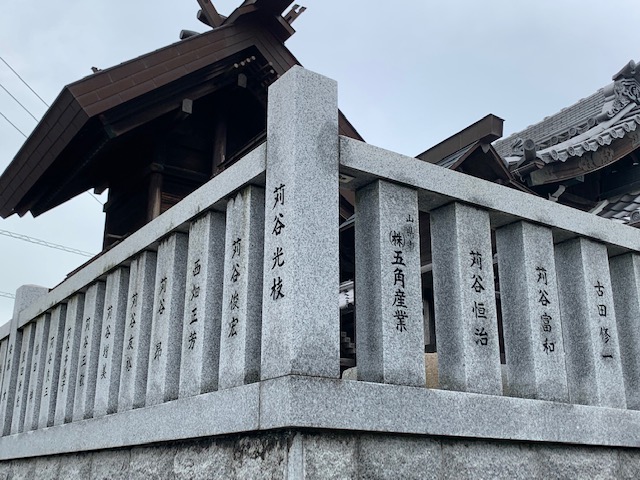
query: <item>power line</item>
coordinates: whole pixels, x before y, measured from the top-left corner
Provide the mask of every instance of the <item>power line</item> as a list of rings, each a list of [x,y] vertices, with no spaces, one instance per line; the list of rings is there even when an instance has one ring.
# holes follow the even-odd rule
[[[38,122],[38,120],[26,107],[0,83],[0,88],[1,88],[17,103],[37,122]]]
[[[94,254],[76,249],[53,243],[31,237],[24,235],[4,230],[0,230],[0,235],[4,235],[13,238],[44,246],[88,257],[93,257]]]
[[[12,67],[8,64],[6,60],[0,56],[0,60],[7,65],[7,66],[22,82],[30,91],[36,95],[45,106],[49,107],[49,103],[48,105],[31,87]]]
[[[0,111],[0,116],[1,116],[12,126],[21,134],[26,138],[27,138],[27,135],[23,132],[1,112]]]
[[[86,192],[97,201],[100,205],[104,205],[99,199],[99,198],[89,191]]]
[[[15,299],[15,295],[10,293],[0,291],[0,297],[12,299]]]

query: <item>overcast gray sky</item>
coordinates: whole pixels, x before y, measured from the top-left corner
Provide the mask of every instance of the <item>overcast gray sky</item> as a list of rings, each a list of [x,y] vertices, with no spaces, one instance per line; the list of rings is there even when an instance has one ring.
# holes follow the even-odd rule
[[[286,43],[304,66],[339,81],[340,107],[369,143],[414,156],[491,112],[505,119],[505,137],[583,98],[611,81],[611,76],[631,59],[640,60],[637,32],[640,16],[640,3],[635,0],[542,0],[530,1],[504,0],[431,2],[415,0],[388,2],[365,0],[301,0],[308,9],[294,24],[297,33]],[[177,41],[180,29],[204,31],[208,28],[196,21],[197,0],[167,1],[106,0],[98,1],[3,0],[0,21],[0,53],[50,105],[64,86],[91,73],[91,66],[105,68]],[[102,206],[87,194],[37,218],[15,216],[0,222],[0,228],[90,252],[100,251],[103,225]],[[0,292],[12,292],[23,283],[54,287],[65,275],[86,260],[82,257],[0,236]],[[39,119],[47,108],[0,62],[0,82]],[[0,171],[9,164],[25,139],[0,117]],[[28,135],[37,123],[0,88],[0,111]],[[13,301],[0,298],[0,324],[11,318]],[[242,0],[221,0],[213,2],[222,14],[229,14]]]

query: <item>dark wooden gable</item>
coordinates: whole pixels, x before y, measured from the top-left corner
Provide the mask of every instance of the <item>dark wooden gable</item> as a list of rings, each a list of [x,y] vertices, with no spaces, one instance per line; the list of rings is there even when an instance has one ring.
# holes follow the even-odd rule
[[[199,15],[215,28],[108,69],[103,70],[65,87],[0,178],[0,215],[5,218],[14,213],[39,215],[92,188],[101,191],[110,190],[106,206],[105,247],[134,231],[173,205],[263,141],[265,137],[267,87],[298,62],[283,43],[295,32],[282,14],[292,1],[246,1],[227,18],[219,16],[208,0],[198,0],[203,8]],[[340,134],[362,139],[341,113]]]

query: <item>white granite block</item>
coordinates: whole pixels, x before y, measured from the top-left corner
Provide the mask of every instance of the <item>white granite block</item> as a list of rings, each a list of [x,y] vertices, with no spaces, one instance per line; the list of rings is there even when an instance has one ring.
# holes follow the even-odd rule
[[[20,352],[20,357],[17,376],[17,381],[11,426],[11,434],[19,433],[24,431],[24,422],[25,416],[29,382],[31,375],[31,358],[33,354],[34,341],[35,337],[35,322],[32,321],[23,327],[22,334]]]
[[[29,383],[26,393],[26,404],[24,426],[23,431],[30,431],[38,428],[38,422],[42,389],[44,381],[50,325],[50,313],[45,313],[35,320],[35,331],[34,346],[31,363],[31,371]]]
[[[14,303],[13,315],[9,325],[9,332],[7,352],[4,364],[2,366],[4,373],[0,387],[0,435],[8,435],[11,431],[11,427],[14,411],[15,396],[18,383],[18,377],[23,330],[18,328],[19,318],[20,312],[31,305],[36,300],[44,295],[48,292],[48,288],[31,285],[23,285],[16,290],[16,297]]]
[[[420,266],[420,251],[417,191],[383,181],[377,181],[356,192],[355,250],[356,254],[356,343],[358,379],[364,381],[419,386],[425,386],[424,335],[424,325],[422,311],[422,290]]]
[[[127,304],[127,299],[129,279],[129,267],[120,267],[108,275],[106,285],[103,318],[100,339],[98,368],[96,380],[96,388],[93,417],[99,416],[116,412],[117,408],[121,368],[123,341]]]
[[[224,259],[225,214],[217,212],[208,212],[195,220],[190,224],[186,280],[184,318],[183,323],[179,397],[185,397],[213,391],[218,388],[218,375],[221,315],[223,297],[222,290]]]
[[[149,356],[149,348],[153,310],[154,292],[157,254],[149,250],[138,255],[131,263],[126,318],[123,339],[118,408],[119,412],[141,407],[145,405]]]
[[[76,386],[78,361],[83,329],[83,318],[85,297],[84,293],[79,293],[68,299],[62,347],[60,355],[60,368],[58,378],[53,379],[53,385],[57,385],[57,394],[54,418],[54,425],[59,425],[71,422],[73,413]]]
[[[626,397],[627,408],[640,410],[640,255],[634,253],[619,256],[610,260],[610,268],[612,289],[620,346],[620,352]]]
[[[488,212],[465,204],[453,203],[431,212],[432,257],[433,267],[434,302],[440,387],[444,389],[498,395],[502,395],[502,384],[496,310],[490,224]]]
[[[75,395],[73,409],[73,422],[93,417],[93,413],[98,365],[101,354],[100,349],[100,336],[102,328],[105,294],[105,282],[99,281],[89,286],[85,294],[81,339],[77,367],[77,373]]]
[[[498,256],[500,288],[507,375],[510,395],[521,397],[564,402],[568,402],[568,394],[559,300],[556,280],[553,237],[549,228],[525,222],[519,222],[497,230],[496,241]]]
[[[182,327],[183,321],[187,257],[188,235],[181,233],[174,233],[161,242],[158,251],[152,326],[147,380],[146,405],[153,405],[176,399],[179,392],[179,374],[182,339]]]
[[[44,428],[53,425],[55,414],[57,395],[57,387],[63,351],[65,326],[67,309],[67,305],[63,303],[55,307],[52,312],[50,318],[49,335],[47,341],[46,361],[42,386],[37,428]]]
[[[224,285],[220,347],[220,361],[219,388],[222,389],[259,381],[260,377],[260,367],[263,260],[265,193],[261,188],[250,186],[229,200],[227,207],[226,230],[226,240],[224,260]],[[276,262],[270,266],[272,271],[278,268]]]
[[[266,189],[261,378],[266,379],[293,374],[339,377],[339,254],[338,221],[339,217],[338,164],[338,129],[337,86],[334,81],[299,67],[293,67],[269,88]],[[272,269],[275,258],[279,265]]]
[[[606,246],[583,237],[556,245],[556,266],[562,318],[562,323],[570,403],[625,408],[626,404],[618,337]]]

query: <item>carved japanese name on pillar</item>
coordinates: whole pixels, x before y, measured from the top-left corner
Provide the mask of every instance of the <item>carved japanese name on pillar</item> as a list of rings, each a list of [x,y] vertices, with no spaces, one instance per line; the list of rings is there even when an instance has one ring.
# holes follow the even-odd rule
[[[24,420],[26,408],[26,398],[28,386],[31,374],[31,358],[33,354],[34,341],[35,337],[35,324],[32,322],[23,327],[22,344],[20,356],[16,390],[11,428],[11,434],[19,433],[23,431]]]
[[[486,275],[483,271],[483,254],[477,249],[471,249],[469,253],[469,278],[470,290],[473,292],[471,298],[473,301],[469,309],[473,320],[473,337],[475,345],[482,348],[487,346],[491,343],[496,342],[498,338],[489,335],[486,323],[488,319],[487,312],[489,303],[484,300],[486,290],[485,285],[486,281],[485,279]],[[488,268],[493,268],[491,259]]]
[[[146,389],[149,354],[149,347],[154,296],[154,285],[156,270],[156,252],[143,252],[133,259],[129,268],[130,274],[124,330],[122,341],[122,357],[117,411],[124,411],[144,406]]]
[[[547,269],[543,266],[539,265],[535,267],[535,272],[537,295],[537,313],[540,319],[540,327],[541,337],[537,348],[541,348],[546,355],[554,354],[556,351],[557,336],[561,333],[553,330],[554,317],[549,314],[549,306],[556,303],[557,299],[552,297],[553,290],[548,288],[548,284]]]
[[[38,428],[38,419],[40,408],[40,402],[44,377],[44,371],[48,351],[49,341],[50,315],[45,313],[35,321],[35,337],[34,341],[35,345],[32,360],[31,374],[26,401],[27,402],[25,416],[24,427],[24,431],[34,430]]]
[[[608,294],[605,298],[605,287],[598,278],[593,286],[594,290],[591,294],[594,296],[597,314],[599,319],[599,327],[597,333],[600,339],[600,356],[604,359],[615,360],[615,351],[612,347],[611,336],[610,330],[612,330],[611,325],[611,319],[607,317],[608,310],[610,314],[611,306],[609,300],[610,298]]]
[[[281,183],[273,191],[272,207],[273,217],[273,227],[271,234],[275,240],[274,242],[275,248],[272,254],[272,281],[270,297],[273,302],[285,297],[286,289],[282,274],[286,256],[283,245],[286,238],[286,232],[285,215],[283,207],[285,204],[285,193],[286,185]]]
[[[75,395],[77,368],[80,346],[82,337],[84,302],[84,294],[80,293],[72,297],[67,304],[67,308],[60,363],[60,371],[57,386],[57,395],[54,420],[54,425],[58,425],[72,421],[73,403]],[[53,384],[55,386],[56,379],[54,377]]]
[[[401,228],[389,231],[389,243],[391,247],[388,253],[392,270],[392,287],[393,297],[389,299],[391,307],[393,321],[396,331],[400,333],[406,332],[408,327],[408,322],[416,319],[409,319],[405,282],[407,265],[405,262],[405,252],[411,252],[415,250],[416,242],[415,217],[410,214],[408,214]]]
[[[38,418],[38,428],[44,428],[53,425],[54,419],[57,396],[57,382],[59,375],[64,334],[67,304],[60,304],[54,308],[51,317],[48,337],[47,340],[48,344],[44,369],[44,375],[41,393],[40,408]]]

